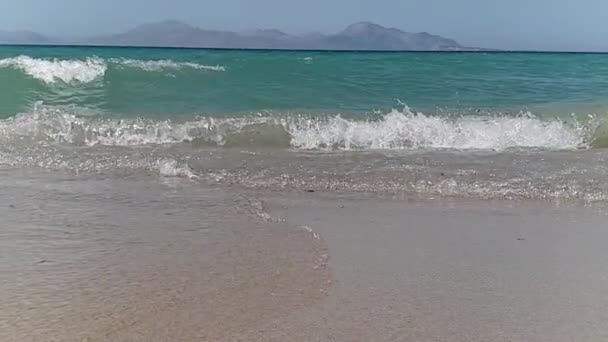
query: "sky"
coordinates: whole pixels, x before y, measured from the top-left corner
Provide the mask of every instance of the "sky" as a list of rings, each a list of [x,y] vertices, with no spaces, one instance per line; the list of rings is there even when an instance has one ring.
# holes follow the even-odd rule
[[[596,51],[608,51],[608,0],[359,0],[134,0],[0,0],[0,30],[32,30],[43,34],[71,38],[110,33],[119,33],[139,24],[169,19],[176,19],[203,28],[239,31],[260,28],[277,28],[291,33],[318,32],[329,33],[339,31],[349,24],[360,21],[372,21],[379,24],[413,32],[425,31],[455,39],[465,46],[505,49]]]

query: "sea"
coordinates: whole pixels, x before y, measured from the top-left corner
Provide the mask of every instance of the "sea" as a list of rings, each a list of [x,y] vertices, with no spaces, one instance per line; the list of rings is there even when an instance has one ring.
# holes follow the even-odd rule
[[[85,47],[2,46],[0,52],[0,168],[30,168],[79,174],[99,174],[123,177],[146,175],[188,178],[195,183],[293,191],[331,191],[384,193],[412,197],[457,197],[491,199],[531,199],[594,202],[608,200],[608,152],[608,55],[577,53],[429,52],[342,52]]]
[[[0,57],[0,341],[128,341],[413,340],[599,340],[607,329],[605,228],[608,193],[608,54],[469,52],[346,52],[26,46],[1,46]]]

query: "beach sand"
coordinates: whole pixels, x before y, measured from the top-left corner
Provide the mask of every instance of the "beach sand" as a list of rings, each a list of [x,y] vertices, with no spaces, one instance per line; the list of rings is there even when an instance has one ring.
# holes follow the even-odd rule
[[[464,341],[594,341],[608,339],[608,237],[606,208],[526,201],[415,200],[354,193],[254,191],[228,186],[210,187],[178,178],[81,176],[28,170],[2,171],[0,201],[0,341]]]
[[[606,208],[560,207],[546,203],[520,202],[494,202],[385,200],[359,195],[335,195],[314,193],[287,199],[282,193],[268,197],[266,203],[272,213],[294,223],[307,223],[327,242],[331,258],[330,265],[335,280],[332,295],[319,306],[298,316],[297,340],[338,341],[599,341],[608,338],[608,301],[605,295],[608,284],[608,253],[605,247],[606,235]],[[281,330],[281,322],[270,329],[269,336],[276,337]],[[283,333],[277,340],[289,340],[291,332]]]

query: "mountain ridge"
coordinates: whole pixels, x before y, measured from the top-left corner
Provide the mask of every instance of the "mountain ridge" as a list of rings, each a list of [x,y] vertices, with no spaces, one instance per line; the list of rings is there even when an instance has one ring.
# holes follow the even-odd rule
[[[367,21],[351,24],[341,31],[331,34],[314,34],[292,35],[276,29],[261,29],[243,32],[203,29],[175,20],[164,21],[143,24],[121,33],[94,37],[72,41],[58,41],[30,31],[18,31],[22,34],[10,34],[0,31],[0,43],[19,44],[55,44],[154,47],[213,48],[240,49],[274,49],[297,50],[344,50],[405,51],[473,51],[481,49],[464,47],[454,40],[425,32],[413,33],[403,31],[397,28],[389,28]]]
[[[0,43],[7,44],[17,44],[21,43],[32,44],[44,44],[48,43],[52,41],[52,39],[41,34],[31,31],[26,30],[14,31],[4,31],[0,30]]]

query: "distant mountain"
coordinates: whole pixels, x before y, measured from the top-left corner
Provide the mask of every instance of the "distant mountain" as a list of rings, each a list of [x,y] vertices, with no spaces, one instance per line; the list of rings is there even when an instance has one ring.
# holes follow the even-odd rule
[[[166,21],[141,25],[123,33],[89,38],[76,41],[57,41],[36,33],[27,31],[11,32],[0,32],[0,43],[17,44],[67,44],[121,46],[178,47],[207,48],[273,49],[334,50],[383,50],[406,51],[414,50],[443,51],[480,50],[475,48],[465,48],[454,40],[424,32],[420,33],[413,33],[405,32],[395,28],[388,28],[369,22],[362,22],[350,25],[342,31],[334,34],[326,34],[315,33],[303,35],[293,35],[274,29],[255,30],[241,33],[226,31],[201,29],[175,20]]]
[[[52,41],[47,37],[37,33],[29,31],[0,31],[0,44],[46,44]]]
[[[243,35],[246,35],[256,37],[263,37],[275,39],[287,39],[292,37],[288,34],[279,30],[275,29],[257,29],[259,30],[247,31],[249,32],[244,32]]]
[[[344,30],[335,34],[325,35],[317,33],[299,36],[293,35],[274,29],[258,30],[241,33],[227,31],[209,30],[200,29],[178,21],[166,21],[142,25],[124,33],[87,40],[83,43],[103,45],[151,46],[174,47],[242,48],[277,49],[309,49],[332,50],[429,50],[433,51],[448,50],[468,50],[454,40],[427,33],[413,33],[405,32],[395,28],[388,28],[369,22],[361,22],[349,26]]]
[[[176,21],[165,21],[160,23],[145,24],[137,27],[124,33],[84,40],[83,43],[88,44],[100,45],[143,46],[190,47],[203,47],[224,46],[239,37],[236,33],[221,31],[204,30]]]
[[[404,32],[398,29],[392,28],[388,28],[369,22],[361,22],[349,26],[344,30],[334,35],[329,36],[322,39],[322,46],[333,49],[372,50],[453,50],[464,49],[456,41],[427,33],[414,33]]]

